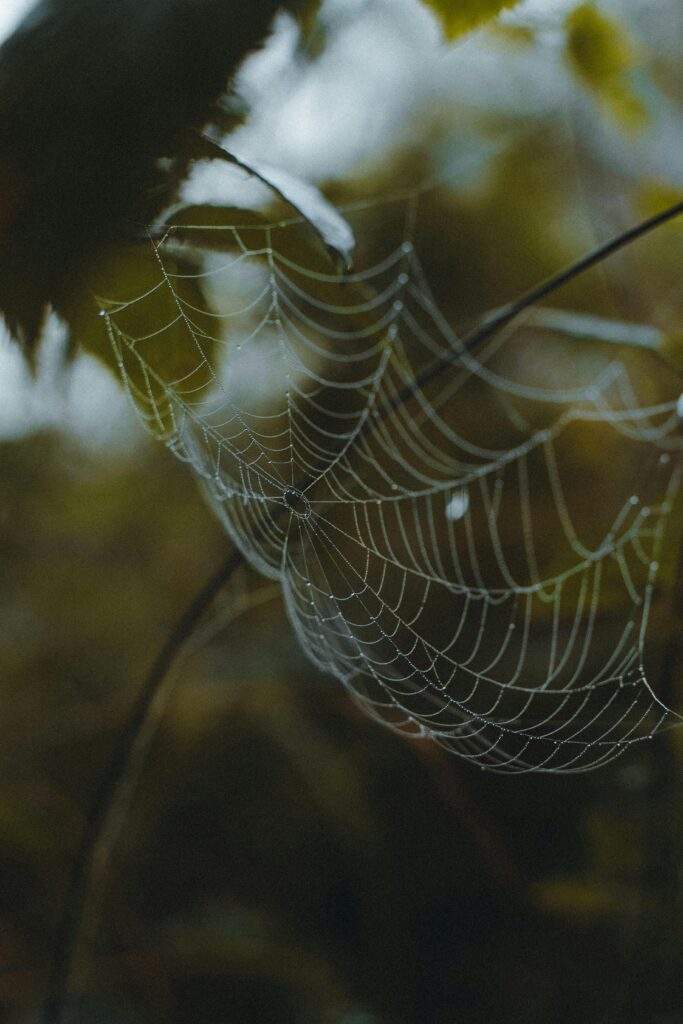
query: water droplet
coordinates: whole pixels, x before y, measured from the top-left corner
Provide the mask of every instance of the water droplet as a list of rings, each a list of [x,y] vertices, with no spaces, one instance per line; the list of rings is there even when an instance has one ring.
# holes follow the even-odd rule
[[[463,518],[466,514],[469,508],[469,496],[467,490],[463,488],[458,488],[452,492],[447,497],[445,512],[447,520],[452,521],[456,521]]]

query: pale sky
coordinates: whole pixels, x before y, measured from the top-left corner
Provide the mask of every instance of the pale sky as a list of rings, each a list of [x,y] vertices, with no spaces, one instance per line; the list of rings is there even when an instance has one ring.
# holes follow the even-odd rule
[[[23,17],[33,8],[38,6],[39,0],[3,0],[0,4],[0,43],[11,34]]]

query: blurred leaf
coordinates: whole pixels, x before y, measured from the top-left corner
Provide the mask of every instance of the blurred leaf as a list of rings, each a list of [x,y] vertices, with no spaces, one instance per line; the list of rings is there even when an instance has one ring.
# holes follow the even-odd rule
[[[584,3],[571,12],[566,19],[567,36],[566,45],[569,63],[581,81],[594,95],[597,100],[626,128],[637,129],[642,128],[648,113],[632,84],[630,74],[637,65],[637,51],[627,31],[620,21],[606,15],[590,3]]]
[[[0,48],[0,188],[0,305],[12,333],[21,339],[28,355],[34,350],[47,306],[61,313],[81,289],[92,264],[129,237],[132,224],[153,222],[174,191],[189,159],[184,147],[189,128],[205,122],[242,58],[266,37],[274,15],[284,5],[278,0],[265,0],[249,5],[222,0],[207,2],[157,2],[141,5],[64,0],[56,4],[42,2]],[[286,7],[309,7],[294,0]],[[159,160],[171,157],[170,169]]]
[[[98,316],[98,303],[104,310],[117,309],[116,326],[127,338],[127,372],[136,386],[156,393],[168,383],[215,375],[219,347],[206,301],[196,276],[196,262],[190,250],[185,254],[180,246],[172,252],[159,250],[154,241],[142,238],[137,242],[123,246],[102,261],[77,299],[63,310],[75,349],[86,350],[119,376],[118,355],[108,337],[105,320]]]
[[[683,373],[683,331],[673,331],[663,336],[662,342],[658,350],[660,355],[679,373]]]
[[[519,0],[425,0],[428,6],[436,12],[442,23],[446,34],[449,39],[453,39],[475,28],[498,15],[502,11],[516,5]]]
[[[624,886],[606,886],[603,880],[597,881],[568,877],[550,880],[538,884],[535,888],[536,898],[540,906],[547,910],[557,913],[567,918],[602,921],[606,918],[632,915],[639,907],[639,895],[637,891]]]
[[[317,188],[286,171],[262,160],[255,160],[233,151],[226,150],[206,136],[202,136],[202,140],[213,155],[245,170],[262,182],[278,196],[302,215],[321,240],[335,263],[340,263],[345,272],[350,271],[355,241],[353,231],[347,222]]]
[[[17,781],[1,780],[0,785],[0,850],[12,849],[35,864],[49,863],[59,850],[71,847],[71,836],[80,828],[80,818],[71,802],[52,784],[40,780],[30,781]]]
[[[656,179],[644,182],[639,190],[638,199],[638,208],[641,216],[645,218],[657,215],[663,210],[683,202],[683,188],[662,180]],[[669,224],[668,230],[683,230],[683,217],[680,217]]]

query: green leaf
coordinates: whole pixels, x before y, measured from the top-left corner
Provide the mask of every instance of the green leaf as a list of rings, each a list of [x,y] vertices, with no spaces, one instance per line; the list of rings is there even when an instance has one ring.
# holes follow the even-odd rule
[[[642,127],[646,117],[646,111],[633,86],[631,75],[638,62],[637,51],[627,31],[619,21],[606,15],[591,3],[583,3],[568,15],[566,21],[566,52],[570,65],[584,86],[592,92],[597,101],[625,127],[636,129]]]
[[[152,241],[141,238],[138,242],[122,247],[99,265],[89,280],[89,288],[83,290],[83,300],[67,310],[66,317],[75,346],[94,355],[119,376],[119,354],[125,354],[126,372],[132,385],[156,399],[163,397],[166,387],[183,380],[188,388],[215,375],[220,352],[213,324],[196,273],[196,264],[190,249],[186,257],[182,251],[156,251]],[[97,304],[110,313],[111,323],[126,341],[115,349],[109,339],[105,321],[97,315]]]
[[[517,4],[520,0],[425,0],[426,4],[438,15],[443,25],[447,38],[454,39],[485,23],[500,14],[503,10],[511,8]]]
[[[347,222],[317,188],[286,171],[261,160],[256,160],[225,148],[204,134],[201,138],[209,155],[240,167],[263,183],[277,196],[302,215],[326,248],[333,262],[346,272],[351,269],[355,238],[352,230]]]

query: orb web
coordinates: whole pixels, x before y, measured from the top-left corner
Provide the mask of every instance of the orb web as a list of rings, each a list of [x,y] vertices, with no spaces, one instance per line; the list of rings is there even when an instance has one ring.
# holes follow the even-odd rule
[[[178,225],[150,245],[150,267],[144,292],[127,300],[102,302],[102,310],[125,386],[144,425],[195,471],[226,530],[253,566],[280,582],[289,616],[300,642],[315,666],[339,679],[366,711],[398,731],[431,738],[481,766],[503,770],[579,771],[605,763],[677,719],[648,682],[646,639],[660,582],[664,532],[679,488],[681,436],[671,373],[658,376],[647,348],[652,329],[542,307],[494,334],[484,345],[470,351],[431,291],[419,252],[420,197],[417,193],[381,204],[361,204],[349,213],[363,243],[363,218],[379,210],[398,233],[375,231],[356,271],[342,278],[309,247],[301,223]],[[449,366],[432,376],[425,369],[440,362]]]

